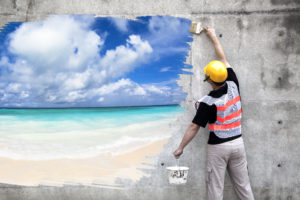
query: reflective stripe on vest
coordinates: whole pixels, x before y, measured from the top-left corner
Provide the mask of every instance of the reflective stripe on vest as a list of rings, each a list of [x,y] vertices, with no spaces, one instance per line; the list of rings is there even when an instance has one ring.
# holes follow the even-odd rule
[[[225,106],[217,106],[217,110],[220,111],[225,111],[227,108],[236,103],[239,101],[240,101],[240,96],[238,96],[233,99],[227,102]]]
[[[240,116],[242,112],[242,109],[237,110],[239,111],[233,113],[229,115],[224,118],[223,118],[219,116],[217,116],[217,120],[223,123],[227,121],[236,117]]]
[[[208,125],[209,126],[209,130],[214,132],[218,137],[222,138],[226,138],[236,136],[241,134],[241,124],[242,110],[241,105],[240,98],[237,86],[233,81],[226,81],[228,88],[227,93],[218,98],[216,98],[207,95],[203,97],[200,101],[205,103],[209,105],[215,105],[217,109],[217,114],[215,122]]]
[[[240,124],[241,126],[240,121],[238,121],[233,123],[221,125],[209,125],[209,129],[214,131],[217,130],[223,130],[235,128],[240,126]]]

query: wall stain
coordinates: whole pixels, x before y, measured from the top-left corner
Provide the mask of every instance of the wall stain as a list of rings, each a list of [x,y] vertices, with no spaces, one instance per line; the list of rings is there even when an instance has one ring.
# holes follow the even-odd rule
[[[290,31],[295,31],[297,35],[300,35],[300,12],[296,15],[290,15],[284,18],[284,20],[282,24],[285,27]],[[299,38],[297,42],[297,37],[292,36],[291,35],[289,39],[292,40],[293,44],[297,44],[293,46],[295,46],[295,50],[297,54],[300,54],[300,45],[296,45],[300,43]],[[290,34],[292,34],[291,32]]]
[[[16,0],[12,0],[14,10],[15,9],[17,8]]]
[[[264,91],[267,86],[267,83],[264,79],[265,75],[264,72],[262,72],[260,73],[260,77],[263,87]]]
[[[288,68],[281,68],[279,75],[277,79],[277,81],[274,86],[275,88],[280,89],[285,89],[287,90],[292,88],[292,84],[289,82],[289,78],[293,75],[289,70]],[[283,67],[285,67],[284,65]]]
[[[277,28],[281,28],[281,30],[277,31],[274,35],[274,42],[273,49],[281,51],[284,55],[288,56],[295,53],[300,55],[300,45],[296,45],[300,43],[299,39],[300,38],[295,36],[300,35],[300,12],[296,13],[298,14],[289,13],[288,15],[283,15],[270,18],[267,18],[263,20],[263,25],[269,25],[269,24]]]
[[[240,29],[238,30],[242,30],[244,28],[243,23],[241,18],[238,18],[237,21],[237,27]]]
[[[191,12],[192,15],[196,14],[213,15],[243,15],[260,14],[268,14],[266,15],[273,14],[285,14],[283,13],[291,14],[296,13],[297,15],[300,11],[300,7],[296,7],[296,8],[275,9],[267,10],[258,10],[248,11],[244,9],[242,9],[238,11],[219,11],[215,12],[213,11],[195,12]]]
[[[35,4],[36,3],[35,0],[29,0],[28,7],[27,8],[25,21],[28,21],[29,17],[28,19],[28,15],[32,13],[33,7]]]
[[[261,192],[260,190],[260,195],[258,196],[263,197],[264,200],[271,200],[270,191],[270,189],[266,186],[267,187],[262,187]]]
[[[259,61],[259,66],[261,67],[260,78],[264,91],[265,90],[267,86],[267,81],[265,79],[265,71],[266,69],[264,68],[265,62],[264,57],[260,54],[258,54],[257,57]]]
[[[243,7],[250,2],[248,1],[250,0],[242,0],[241,4],[242,4]]]
[[[285,32],[281,30],[281,31],[278,32],[278,36],[281,36],[279,37],[284,36]]]
[[[281,5],[296,4],[300,4],[300,1],[298,0],[283,0],[285,1],[281,0],[271,0],[271,3],[274,5]]]
[[[292,196],[288,196],[287,199],[288,200],[292,200]]]
[[[300,34],[300,13],[296,14],[298,15],[292,15],[292,14],[288,16],[285,17],[283,22],[282,25],[287,28],[287,29],[296,31],[297,34]]]
[[[238,32],[240,33],[239,35],[240,41],[239,39],[238,50],[239,53],[242,45],[243,29],[244,27],[243,22],[241,17],[240,16],[237,20],[237,26],[240,31]]]

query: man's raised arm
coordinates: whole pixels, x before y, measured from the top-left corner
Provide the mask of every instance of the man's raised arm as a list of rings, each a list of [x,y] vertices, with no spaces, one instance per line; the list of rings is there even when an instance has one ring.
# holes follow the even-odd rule
[[[221,61],[228,67],[230,66],[227,60],[222,46],[219,40],[216,35],[215,30],[215,29],[207,27],[203,27],[204,30],[207,35],[211,40],[213,43],[216,53],[217,59]]]

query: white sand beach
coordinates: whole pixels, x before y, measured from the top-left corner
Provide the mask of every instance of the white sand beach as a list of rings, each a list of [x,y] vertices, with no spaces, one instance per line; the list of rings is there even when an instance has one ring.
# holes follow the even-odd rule
[[[10,184],[30,186],[44,185],[61,186],[64,184],[75,185],[79,184],[100,187],[118,187],[119,185],[115,183],[115,178],[130,179],[133,181],[137,181],[146,174],[136,168],[151,168],[151,166],[142,163],[155,164],[153,160],[146,157],[150,156],[154,156],[159,154],[162,150],[168,139],[164,139],[141,147],[130,152],[122,153],[124,154],[113,155],[107,154],[90,158],[70,159],[42,160],[17,160],[1,157],[0,158],[0,182]]]

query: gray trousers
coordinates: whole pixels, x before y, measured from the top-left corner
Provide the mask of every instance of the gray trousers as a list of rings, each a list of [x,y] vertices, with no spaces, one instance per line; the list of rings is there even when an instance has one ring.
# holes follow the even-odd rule
[[[251,189],[248,172],[246,156],[243,139],[241,137],[234,140],[220,144],[214,145],[207,145],[207,157],[206,174],[207,196],[207,200],[222,200],[223,198],[224,181],[226,168],[233,184],[234,189],[237,195],[240,200],[255,200]]]

